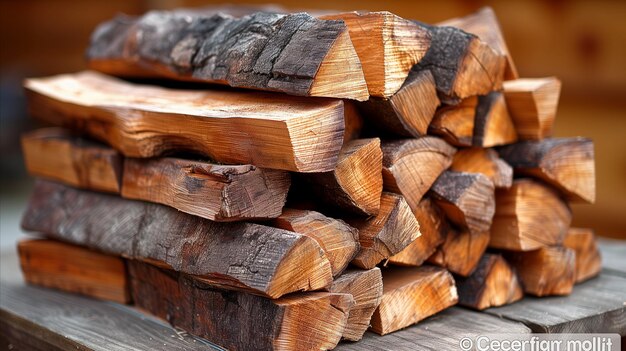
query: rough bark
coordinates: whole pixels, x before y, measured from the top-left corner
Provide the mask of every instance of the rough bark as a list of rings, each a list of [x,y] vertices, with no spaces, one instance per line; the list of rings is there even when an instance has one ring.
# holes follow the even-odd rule
[[[460,149],[455,155],[450,169],[457,172],[480,173],[489,178],[494,184],[496,188],[508,188],[512,185],[513,179],[513,170],[510,165],[499,157],[497,152],[493,149],[475,148]]]
[[[550,247],[543,247],[537,250],[525,252],[508,252],[505,257],[515,269],[521,281],[525,293],[531,294],[536,296],[567,295],[571,293],[574,284],[576,280],[576,264],[575,251],[568,248],[556,246]]]

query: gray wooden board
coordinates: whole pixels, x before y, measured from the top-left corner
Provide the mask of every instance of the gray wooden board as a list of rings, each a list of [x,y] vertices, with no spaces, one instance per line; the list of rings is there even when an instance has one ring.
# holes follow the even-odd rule
[[[604,238],[598,238],[598,245],[602,258],[602,264],[604,272],[608,274],[617,275],[624,277],[626,277],[626,240],[620,240]]]
[[[527,296],[522,300],[510,305],[496,308],[486,309],[486,313],[511,320],[521,322],[528,326],[535,332],[564,333],[617,333],[623,336],[626,335],[626,278],[603,273],[599,276],[575,286],[572,293],[568,296],[558,297],[546,297],[538,298]]]

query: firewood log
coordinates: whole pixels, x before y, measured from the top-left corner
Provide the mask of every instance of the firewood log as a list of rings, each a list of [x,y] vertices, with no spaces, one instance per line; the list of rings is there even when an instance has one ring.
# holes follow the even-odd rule
[[[436,113],[428,129],[429,134],[436,135],[442,138],[453,146],[470,147],[473,145],[473,137],[474,133],[476,108],[478,104],[478,96],[472,96],[461,101],[456,105],[446,105],[439,108]]]
[[[513,169],[509,164],[500,158],[495,150],[474,147],[459,150],[454,156],[450,169],[457,172],[478,173],[485,175],[493,182],[496,188],[508,188],[512,185],[513,179]]]
[[[467,230],[460,230],[453,227],[449,226],[443,244],[427,259],[428,263],[443,267],[452,272],[461,276],[466,277],[474,272],[489,243],[489,231],[474,233]]]
[[[576,282],[579,283],[596,276],[601,272],[602,266],[602,259],[596,243],[593,230],[588,228],[570,228],[567,233],[563,242],[563,246],[571,249],[575,251],[576,263]]]
[[[516,270],[524,288],[524,292],[536,296],[567,295],[571,292],[576,279],[576,255],[574,250],[563,247],[554,246],[550,247],[543,247],[536,250],[524,252],[509,252],[505,257]]]
[[[503,94],[500,92],[492,92],[486,95],[479,96],[475,114],[472,146],[485,147],[491,147],[499,145],[510,144],[516,142],[518,138],[515,127],[508,112]]]

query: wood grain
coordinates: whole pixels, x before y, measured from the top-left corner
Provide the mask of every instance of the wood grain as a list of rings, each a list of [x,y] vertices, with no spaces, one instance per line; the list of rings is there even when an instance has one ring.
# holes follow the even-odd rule
[[[571,249],[575,251],[576,267],[576,284],[594,277],[601,273],[602,267],[602,260],[596,241],[595,235],[593,230],[589,228],[576,228],[570,227],[563,242],[563,246]]]
[[[457,105],[443,105],[437,110],[433,119],[428,128],[428,134],[439,136],[452,145],[463,147],[471,147],[473,144],[473,139],[475,123],[475,117],[478,100],[478,96],[473,96],[462,100]]]
[[[489,243],[489,231],[473,233],[467,230],[460,230],[448,225],[444,241],[428,259],[426,262],[443,267],[456,274],[465,277],[469,276],[475,270]]]
[[[495,91],[478,97],[478,102],[474,119],[474,125],[472,146],[489,147],[514,143],[519,139],[513,121],[509,115],[503,94],[499,91]]]
[[[496,188],[508,188],[512,185],[513,179],[513,169],[508,163],[499,157],[497,152],[493,149],[489,149],[473,147],[459,150],[454,156],[450,170],[458,172],[475,173],[481,173],[490,179],[494,184]]]

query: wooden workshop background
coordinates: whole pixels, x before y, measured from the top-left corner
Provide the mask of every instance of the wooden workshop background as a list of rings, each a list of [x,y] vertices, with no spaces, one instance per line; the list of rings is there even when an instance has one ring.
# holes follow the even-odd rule
[[[596,147],[597,201],[595,205],[574,205],[574,225],[593,227],[599,235],[626,238],[626,1],[597,0],[507,1],[466,1],[444,0],[412,1],[356,1],[318,0],[309,3],[291,0],[277,0],[273,2],[289,8],[388,10],[401,16],[432,23],[469,13],[484,5],[491,5],[497,13],[510,50],[521,75],[527,77],[558,76],[563,82],[562,98],[557,116],[556,136],[587,136],[593,138]],[[26,118],[21,82],[24,77],[77,71],[84,68],[83,54],[91,32],[96,25],[118,13],[139,14],[148,10],[207,5],[217,1],[182,0],[176,1],[154,0],[119,0],[87,1],[65,0],[0,0],[0,182],[1,202],[26,195],[32,182],[25,174],[19,149],[19,133],[34,127],[35,122]],[[260,4],[264,1],[231,1],[229,3]]]

